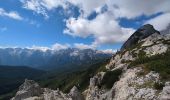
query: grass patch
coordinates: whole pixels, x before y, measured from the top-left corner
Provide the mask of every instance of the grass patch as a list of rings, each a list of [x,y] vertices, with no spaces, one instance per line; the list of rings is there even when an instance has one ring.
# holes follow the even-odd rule
[[[77,86],[78,88],[81,92],[83,91],[89,86],[90,78],[97,74],[99,72],[103,71],[107,71],[105,67],[107,63],[111,60],[109,59],[107,59],[107,60],[94,64],[88,68],[89,69],[74,72],[68,73],[62,73],[64,74],[59,76],[53,77],[52,77],[49,79],[44,79],[40,80],[40,83],[42,87],[47,87],[52,89],[56,89],[58,88],[63,91],[63,92],[68,93],[73,86]]]
[[[105,72],[107,73],[105,74],[101,83],[102,87],[109,89],[111,89],[114,83],[119,80],[119,78],[122,73],[122,69],[117,69],[117,70]]]
[[[158,54],[150,57],[144,56],[139,56],[139,58],[138,58],[129,65],[129,67],[136,67],[140,65],[144,65],[143,66],[144,71],[154,71],[160,74],[161,80],[164,81],[170,80],[170,52],[169,49],[166,53]]]

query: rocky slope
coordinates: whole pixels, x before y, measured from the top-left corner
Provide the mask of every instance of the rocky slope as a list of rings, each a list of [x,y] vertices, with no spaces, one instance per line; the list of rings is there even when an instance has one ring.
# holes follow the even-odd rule
[[[36,82],[34,85],[29,85],[31,84],[26,85],[27,81],[22,85],[16,95],[12,100],[84,100],[82,99],[89,100],[170,100],[170,35],[166,34],[167,35],[162,35],[157,31],[150,25],[145,25],[135,32],[128,40],[133,42],[127,42],[123,45],[122,49],[113,56],[110,61],[105,67],[105,69],[99,72],[94,76],[90,80],[89,86],[81,94],[75,86],[67,95],[58,90],[54,90],[42,88],[39,88],[39,86]],[[35,86],[37,88],[31,88]]]

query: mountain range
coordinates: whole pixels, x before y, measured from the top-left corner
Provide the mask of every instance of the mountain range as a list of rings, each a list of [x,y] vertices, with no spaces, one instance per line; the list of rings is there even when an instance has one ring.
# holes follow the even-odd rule
[[[21,48],[1,48],[0,51],[0,65],[19,66],[28,66],[34,68],[49,70],[52,69],[75,67],[81,67],[86,66],[101,60],[111,57],[112,54],[108,53],[105,53],[101,51],[89,49],[81,49],[71,48],[59,50],[48,50],[44,51],[35,49]]]

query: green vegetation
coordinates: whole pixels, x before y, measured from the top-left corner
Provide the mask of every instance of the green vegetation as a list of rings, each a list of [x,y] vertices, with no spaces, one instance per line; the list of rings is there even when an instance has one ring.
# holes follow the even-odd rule
[[[140,65],[141,66],[142,66],[145,72],[154,71],[160,74],[161,78],[162,81],[169,80],[170,80],[170,52],[169,50],[165,53],[159,54],[149,57],[145,56],[147,55],[139,56],[140,57],[135,60],[136,61],[130,62],[132,63],[128,66],[131,67],[136,67]]]
[[[53,77],[42,78],[39,82],[41,86],[46,87],[53,89],[57,89],[58,88],[64,92],[68,93],[73,86],[77,86],[81,91],[83,91],[88,87],[91,76],[92,77],[96,74],[101,71],[106,71],[105,65],[106,67],[106,65],[109,61],[109,59],[106,60],[92,65],[87,69],[78,71],[67,73],[62,73],[59,75],[54,76],[56,75],[51,76]]]
[[[0,95],[0,100],[10,100],[13,96],[14,98],[14,96],[16,92],[16,90],[2,95]]]
[[[158,90],[162,90],[164,86],[164,84],[162,83],[155,83],[154,86],[154,88]]]
[[[108,89],[112,88],[113,84],[117,81],[118,81],[120,76],[122,73],[122,69],[117,69],[117,70],[105,72],[107,73],[105,74],[101,83],[101,86]]]
[[[162,41],[163,43],[164,44],[170,45],[170,40],[166,40]]]
[[[32,68],[21,66],[20,67],[16,66],[0,66],[0,100],[9,100],[9,98],[13,97],[15,93],[10,91],[16,91],[20,85],[24,82],[25,78],[32,79],[36,80],[37,78],[38,77],[45,73],[44,71],[40,70],[39,70]]]

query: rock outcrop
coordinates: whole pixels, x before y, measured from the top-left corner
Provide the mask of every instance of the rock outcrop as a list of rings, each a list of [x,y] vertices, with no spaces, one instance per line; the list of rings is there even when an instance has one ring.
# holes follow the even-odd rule
[[[82,94],[81,94],[76,86],[74,86],[70,91],[69,95],[70,95],[73,100],[83,100],[83,98]]]
[[[123,50],[133,46],[138,43],[138,41],[142,40],[142,39],[146,38],[151,35],[155,33],[158,33],[159,35],[159,31],[155,30],[153,26],[149,24],[147,24],[137,30],[136,32],[131,35],[129,39],[125,42],[121,48],[121,50]]]
[[[71,90],[69,94],[66,94],[62,92],[59,90],[52,90],[48,88],[41,88],[38,83],[37,83],[32,80],[28,80],[26,79],[24,83],[20,86],[19,91],[15,94],[17,95],[10,100],[83,100],[83,98],[81,94],[77,88],[77,87],[74,86]]]
[[[31,97],[35,96],[39,96],[43,93],[43,89],[41,89],[39,85],[37,84],[39,83],[37,83],[32,80],[28,80],[26,79],[24,83],[19,87],[19,91],[17,92],[15,97],[11,99],[14,100],[21,100]]]

